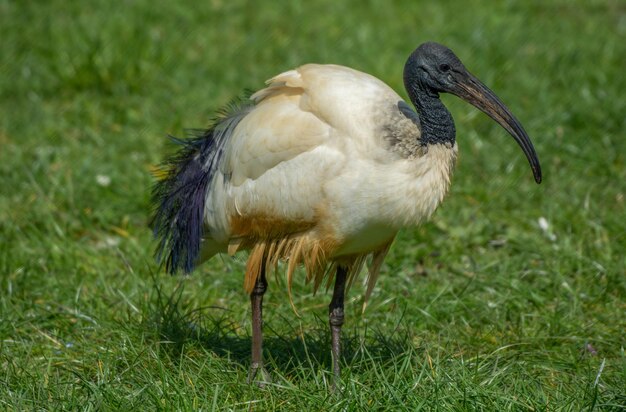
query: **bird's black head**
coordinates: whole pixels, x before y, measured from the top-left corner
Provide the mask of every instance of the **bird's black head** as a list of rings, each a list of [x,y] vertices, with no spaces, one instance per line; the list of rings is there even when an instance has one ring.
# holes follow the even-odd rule
[[[433,42],[427,42],[419,46],[410,56],[404,68],[404,80],[408,90],[410,84],[415,86],[419,85],[424,91],[434,95],[444,92],[454,93],[454,89],[458,79],[463,77],[468,73],[461,61],[458,58],[450,49],[440,44]]]
[[[438,97],[439,93],[451,93],[473,105],[485,113],[497,122],[510,133],[520,146],[527,157],[537,183],[541,182],[541,168],[535,151],[530,139],[520,123],[511,112],[497,96],[479,80],[468,71],[460,60],[449,48],[434,42],[428,42],[419,46],[409,57],[404,68],[404,82],[411,99],[418,109],[420,105],[426,107],[423,102]]]

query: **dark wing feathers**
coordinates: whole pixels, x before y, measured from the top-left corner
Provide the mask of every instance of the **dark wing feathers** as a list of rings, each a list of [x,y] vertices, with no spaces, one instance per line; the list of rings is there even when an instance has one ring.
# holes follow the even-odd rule
[[[152,192],[152,201],[154,209],[151,226],[159,242],[156,252],[157,261],[165,265],[167,272],[174,274],[180,269],[187,273],[192,271],[197,262],[204,233],[204,225],[203,220],[207,193],[219,168],[226,145],[237,124],[252,109],[252,102],[241,99],[222,110],[209,129],[202,131],[192,130],[188,139],[180,139],[170,136],[173,142],[181,147],[161,164],[157,174],[165,175],[154,184]]]

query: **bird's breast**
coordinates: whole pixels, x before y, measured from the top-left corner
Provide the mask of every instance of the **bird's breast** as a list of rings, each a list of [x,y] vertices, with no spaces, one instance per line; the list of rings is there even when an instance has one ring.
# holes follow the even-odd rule
[[[417,226],[431,216],[448,192],[452,170],[455,162],[457,151],[456,145],[437,144],[428,146],[421,158],[405,159],[390,163],[378,163],[364,160],[353,163],[349,171],[338,176],[326,185],[327,202],[324,208],[326,215],[325,224],[334,230],[336,238],[340,240],[338,254],[359,253],[372,250],[390,240],[401,228]]]

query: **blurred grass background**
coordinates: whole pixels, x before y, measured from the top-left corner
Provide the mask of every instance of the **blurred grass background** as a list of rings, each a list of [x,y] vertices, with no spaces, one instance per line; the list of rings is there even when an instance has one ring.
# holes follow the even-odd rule
[[[626,5],[620,1],[345,1],[246,2],[242,1],[180,1],[158,4],[145,0],[123,1],[0,1],[0,410],[79,410],[273,410],[419,410],[623,410],[626,404],[626,294],[625,123]],[[416,230],[402,232],[388,257],[366,313],[361,315],[362,285],[355,286],[348,294],[342,397],[329,395],[330,359],[326,293],[313,297],[302,281],[293,287],[301,319],[290,310],[281,281],[272,281],[266,299],[266,355],[274,382],[266,391],[245,384],[249,359],[249,305],[242,289],[244,258],[217,258],[185,279],[161,274],[152,257],[154,244],[148,227],[151,167],[172,150],[165,134],[184,135],[184,128],[205,127],[213,112],[246,89],[257,89],[272,75],[307,62],[344,64],[377,76],[404,95],[401,72],[407,56],[421,42],[434,39],[451,47],[474,73],[499,94],[525,126],[534,141],[544,169],[544,184],[535,185],[522,153],[510,137],[485,116],[452,96],[442,97],[455,117],[461,154],[450,194],[431,222]]]

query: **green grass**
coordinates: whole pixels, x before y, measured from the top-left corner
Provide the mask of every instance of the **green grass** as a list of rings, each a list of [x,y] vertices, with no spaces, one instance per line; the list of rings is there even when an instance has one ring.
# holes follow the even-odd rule
[[[0,410],[370,410],[620,410],[626,406],[626,132],[626,75],[626,9],[621,1],[530,1],[368,2],[306,1],[245,5],[243,1],[167,2],[157,7],[150,1],[35,2],[0,0]],[[246,88],[255,89],[275,73],[308,62],[329,62],[348,65],[376,75],[400,92],[403,62],[416,45],[430,38],[448,45],[513,109],[533,138],[544,169],[544,183],[535,186],[523,154],[508,135],[478,111],[452,97],[443,97],[456,119],[461,154],[451,192],[430,223],[417,230],[402,232],[388,257],[367,311],[361,316],[363,288],[359,283],[348,293],[342,396],[329,394],[330,358],[326,292],[312,297],[310,287],[295,281],[294,296],[301,318],[290,310],[283,281],[272,281],[266,298],[265,351],[274,383],[264,390],[245,384],[249,361],[250,327],[248,299],[242,291],[244,257],[215,259],[184,279],[161,274],[152,257],[154,243],[148,227],[150,168],[172,149],[164,135],[182,135],[185,127],[204,127],[214,111]],[[543,216],[551,225],[546,233],[537,222]]]

